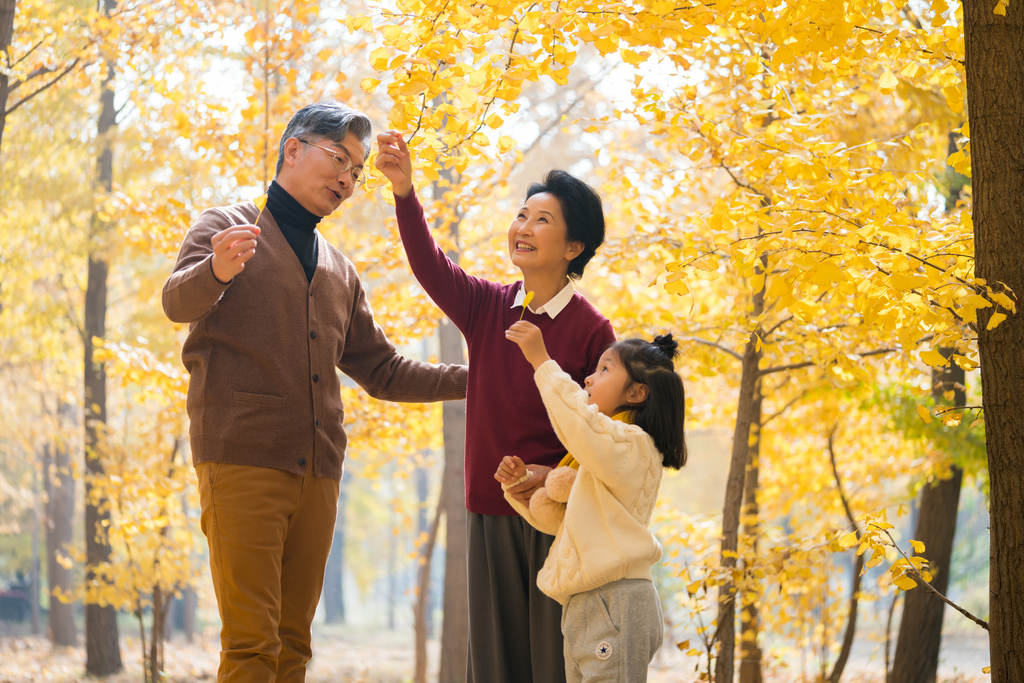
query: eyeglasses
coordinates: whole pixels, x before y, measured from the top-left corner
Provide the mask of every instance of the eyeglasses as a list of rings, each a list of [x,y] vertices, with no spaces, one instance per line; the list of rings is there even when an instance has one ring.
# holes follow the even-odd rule
[[[330,154],[332,158],[333,164],[339,174],[350,172],[354,184],[357,188],[362,185],[364,179],[361,169],[353,165],[347,153],[344,158],[340,157],[337,151],[299,138],[295,138],[301,143],[316,147]]]

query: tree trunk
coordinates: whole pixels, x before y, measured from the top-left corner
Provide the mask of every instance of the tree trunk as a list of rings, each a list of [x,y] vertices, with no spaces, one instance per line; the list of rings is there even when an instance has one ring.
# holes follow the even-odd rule
[[[55,647],[74,647],[77,643],[76,630],[74,620],[74,604],[58,600],[57,594],[70,595],[72,586],[72,572],[57,561],[58,554],[66,554],[72,541],[74,505],[74,483],[72,476],[69,450],[63,442],[58,440],[44,445],[44,487],[47,496],[46,511],[46,546],[49,604],[48,621],[50,638]],[[58,419],[65,414],[70,406],[58,404]]]
[[[33,506],[34,520],[31,542],[32,554],[32,564],[30,574],[30,589],[29,594],[31,625],[31,633],[38,636],[40,632],[40,562],[39,541],[43,517],[43,513],[39,506],[39,484],[36,463],[33,463],[32,476],[32,492],[35,502]]]
[[[750,334],[743,355],[740,385],[729,472],[727,480],[723,512],[721,552],[721,566],[727,573],[736,568],[739,521],[742,504],[751,426],[754,420],[755,396],[762,353],[759,349],[760,327]],[[717,623],[717,638],[719,646],[714,678],[717,683],[733,683],[736,633],[735,583],[726,578],[719,589],[719,607]],[[752,318],[760,317],[764,307],[764,287],[754,295]]]
[[[936,680],[945,602],[920,586],[906,592],[890,683],[932,683]],[[932,586],[943,595],[948,590],[951,561],[962,478],[962,469],[954,465],[951,477],[922,488],[917,523],[914,538],[925,545],[924,555],[928,560]],[[963,407],[966,403],[964,370],[952,363],[943,369],[933,369],[932,395],[941,403],[945,391],[954,391],[954,405]],[[953,352],[949,349],[942,349],[943,354],[948,358]]]
[[[989,641],[992,683],[1016,683],[1024,679],[1024,525],[1024,391],[1024,227],[1024,3],[1011,0],[1003,15],[993,13],[994,1],[964,0],[965,63],[971,144],[972,185],[976,275],[995,287],[1004,282],[1012,291],[1018,309],[993,330],[986,329],[995,307],[979,309],[977,325],[990,486],[990,516],[991,532]]]
[[[198,597],[194,588],[190,587],[186,587],[182,592],[182,628],[185,639],[189,643],[193,642],[195,631],[195,620]]]
[[[416,477],[418,508],[418,537],[422,538],[432,532],[428,523],[427,506],[429,494],[429,469],[423,465],[416,468]],[[432,611],[434,606],[433,591],[429,590],[430,584],[428,576],[428,591],[425,598],[424,611],[424,622],[427,638],[433,637],[434,632]],[[427,565],[432,564],[428,558]]]
[[[451,401],[443,403],[443,429],[445,460],[442,488],[444,492],[444,512],[446,520],[446,545],[440,673],[439,683],[461,683],[465,682],[468,652],[468,596],[467,533],[468,517],[465,505],[465,444],[466,410],[465,401]],[[445,363],[465,363],[460,332],[450,321],[444,320],[440,325],[441,349],[441,361]]]
[[[343,578],[345,534],[345,509],[347,494],[345,483],[351,475],[347,473],[340,488],[338,511],[332,544],[325,573],[324,592],[325,619],[328,624],[345,623],[345,608],[343,590]]]
[[[86,547],[86,582],[97,580],[92,567],[109,561],[111,551],[103,523],[109,520],[109,512],[90,501],[91,477],[103,476],[102,440],[106,422],[106,378],[103,364],[93,362],[93,338],[104,338],[107,303],[107,285],[108,269],[106,243],[110,229],[96,210],[93,217],[89,242],[88,271],[85,308],[84,360],[86,479],[85,537]],[[86,670],[89,675],[106,676],[120,671],[122,666],[115,609],[110,605],[85,604]],[[102,150],[98,159],[98,192],[109,194],[112,190],[112,153],[109,136],[116,123],[116,111],[114,105],[114,64],[109,61],[101,93],[101,107],[97,131]],[[105,10],[109,16],[116,7],[115,0],[105,0]]]
[[[414,627],[415,635],[415,660],[414,683],[427,683],[427,643],[429,631],[430,582],[433,552],[435,546],[445,501],[445,493],[442,488],[439,494],[439,498],[433,521],[429,529],[423,532],[427,534],[419,553],[418,585],[416,594]]]
[[[0,0],[0,55],[8,55],[7,50],[13,38],[13,26],[16,9],[16,0]],[[2,141],[6,116],[6,106],[9,89],[9,76],[5,70],[0,69],[0,150],[2,150]]]
[[[758,537],[761,532],[761,525],[757,498],[759,491],[759,464],[761,435],[760,431],[763,397],[760,381],[758,382],[754,400],[748,461],[744,487],[743,526],[743,534],[748,540],[750,558],[757,560]],[[741,618],[740,659],[740,683],[762,683],[762,652],[757,642],[759,631],[759,608],[761,596],[758,583],[748,576],[751,585],[744,596]]]
[[[446,551],[439,683],[464,683],[467,669],[469,631],[467,544],[468,516],[465,504],[465,450],[466,406],[464,400],[443,402],[443,429],[445,464],[441,489],[444,493],[443,508],[446,520]],[[440,361],[447,364],[465,364],[462,333],[446,318],[439,323]],[[442,215],[435,222],[435,228],[443,227],[447,222],[454,245],[458,245],[459,226],[461,218],[458,207],[453,205],[447,208],[453,217],[449,224]],[[438,200],[446,188],[455,187],[452,169],[444,169],[440,174],[445,185],[435,182],[432,196]],[[446,254],[456,264],[459,260],[458,246]]]
[[[839,683],[851,653],[856,631],[860,590],[865,560],[865,553],[857,554],[852,576],[846,628],[839,655],[828,678],[829,683]],[[831,466],[838,494],[842,503],[849,523],[860,540],[862,533],[848,499],[844,491],[837,464],[834,445],[834,439],[838,424],[828,436],[828,447]],[[889,669],[889,644],[888,640],[889,628],[887,624],[887,635],[885,655],[885,668],[887,676]],[[890,609],[889,619],[890,623],[892,613]]]

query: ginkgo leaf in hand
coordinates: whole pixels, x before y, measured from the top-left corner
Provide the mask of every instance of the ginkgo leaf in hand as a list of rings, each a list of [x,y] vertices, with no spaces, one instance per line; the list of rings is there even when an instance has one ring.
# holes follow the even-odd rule
[[[268,198],[268,194],[264,194],[252,200],[259,210],[257,217],[254,222],[254,224],[258,224],[259,219],[266,205]]]
[[[522,320],[523,316],[528,305],[532,300],[534,296],[534,292],[527,292],[523,300],[522,305],[523,309],[521,313],[520,320]]]

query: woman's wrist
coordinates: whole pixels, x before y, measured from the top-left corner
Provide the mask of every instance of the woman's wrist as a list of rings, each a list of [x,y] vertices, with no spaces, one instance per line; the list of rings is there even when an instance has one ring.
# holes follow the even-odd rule
[[[392,183],[392,187],[393,193],[396,199],[405,199],[410,195],[413,189],[411,181],[408,183],[402,183],[401,185]]]

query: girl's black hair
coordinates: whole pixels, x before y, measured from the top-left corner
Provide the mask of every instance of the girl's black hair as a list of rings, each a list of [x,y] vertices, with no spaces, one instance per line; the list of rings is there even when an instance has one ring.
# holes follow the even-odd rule
[[[562,170],[552,170],[545,177],[542,183],[534,183],[529,186],[526,196],[527,199],[538,193],[549,193],[558,199],[567,228],[567,240],[581,242],[584,246],[583,251],[569,263],[568,278],[579,279],[583,274],[586,265],[596,253],[597,248],[603,243],[605,232],[605,223],[601,198],[591,186]]]
[[[653,342],[635,338],[618,341],[609,348],[616,353],[632,382],[647,385],[649,395],[640,407],[624,406],[632,411],[633,422],[651,436],[662,456],[664,466],[673,469],[679,469],[685,464],[687,457],[684,428],[685,414],[685,394],[682,380],[674,368],[674,359],[679,355],[677,343],[670,334],[655,337]]]

